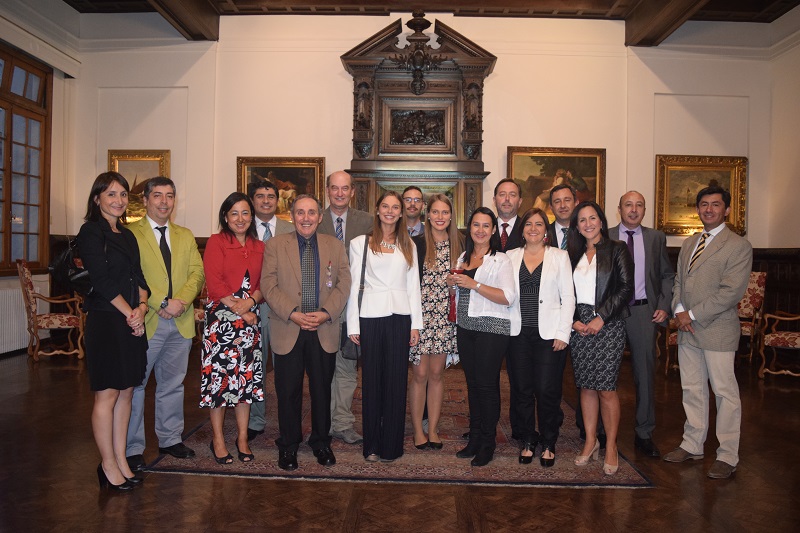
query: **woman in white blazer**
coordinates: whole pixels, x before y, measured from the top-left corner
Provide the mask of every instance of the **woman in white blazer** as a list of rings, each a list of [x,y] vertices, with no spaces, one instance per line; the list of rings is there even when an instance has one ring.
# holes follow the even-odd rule
[[[467,224],[468,232],[465,243],[465,251],[459,260],[464,273],[448,275],[448,284],[457,286],[457,345],[467,384],[470,415],[469,444],[455,455],[460,458],[472,458],[471,466],[484,466],[492,460],[496,444],[496,429],[500,414],[500,394],[499,379],[502,362],[508,346],[511,323],[511,309],[516,299],[516,294],[511,263],[506,254],[499,252],[500,238],[496,232],[497,218],[487,207],[480,207],[473,212]]]
[[[553,466],[555,459],[555,445],[558,438],[563,375],[575,308],[575,300],[571,266],[567,252],[549,245],[554,236],[548,236],[548,218],[542,210],[536,208],[528,211],[521,217],[519,228],[522,247],[506,252],[512,263],[518,297],[514,304],[511,319],[511,337],[508,355],[511,369],[510,382],[519,403],[517,407],[523,422],[522,446],[519,457],[520,464],[531,464],[538,444],[542,446],[540,462],[543,467]],[[537,417],[539,422],[539,433],[535,426]]]
[[[420,286],[415,245],[409,236],[402,218],[402,200],[399,194],[388,190],[378,199],[372,233],[354,238],[350,244],[351,291],[347,309],[347,326],[349,338],[362,347],[363,454],[367,462],[390,462],[402,455],[405,429],[409,347],[417,345],[423,324]],[[366,256],[363,296],[359,306],[358,297],[364,253]]]

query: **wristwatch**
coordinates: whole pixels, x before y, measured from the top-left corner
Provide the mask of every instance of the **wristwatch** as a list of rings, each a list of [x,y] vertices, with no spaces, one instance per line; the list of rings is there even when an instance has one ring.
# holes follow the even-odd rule
[[[167,307],[168,303],[168,299],[165,297],[162,301],[160,305],[160,308],[163,309]]]
[[[477,292],[480,288],[481,287],[481,283],[478,282],[476,285],[475,289]]]

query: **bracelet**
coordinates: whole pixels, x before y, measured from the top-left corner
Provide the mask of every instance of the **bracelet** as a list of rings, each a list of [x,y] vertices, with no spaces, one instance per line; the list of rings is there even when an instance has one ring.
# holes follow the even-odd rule
[[[144,301],[140,301],[138,305],[139,306],[144,305],[149,308],[149,306],[148,302]]]

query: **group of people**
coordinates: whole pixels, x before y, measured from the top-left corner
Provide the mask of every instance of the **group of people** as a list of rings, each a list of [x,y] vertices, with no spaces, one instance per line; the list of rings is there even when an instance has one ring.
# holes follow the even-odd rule
[[[461,363],[466,377],[470,422],[466,445],[455,454],[479,468],[493,460],[500,412],[500,373],[504,359],[509,377],[511,436],[520,442],[519,464],[530,464],[537,454],[542,467],[554,466],[561,422],[562,383],[567,354],[571,356],[579,398],[576,420],[585,444],[573,463],[586,466],[605,447],[603,471],[612,476],[618,469],[617,437],[620,415],[617,381],[626,338],[631,349],[636,397],[636,448],[648,456],[661,456],[651,437],[656,421],[653,389],[655,328],[674,313],[679,330],[679,357],[687,418],[683,442],[663,459],[674,462],[701,458],[708,425],[708,379],[717,397],[719,449],[710,477],[730,477],[738,461],[740,408],[733,366],[735,307],[746,286],[752,258],[752,247],[723,224],[730,205],[730,193],[712,186],[697,194],[697,210],[706,231],[683,242],[676,278],[667,256],[665,234],[642,226],[645,198],[634,190],[623,195],[619,204],[620,225],[610,228],[602,208],[593,201],[577,203],[575,191],[566,183],[552,188],[549,200],[554,222],[538,207],[518,215],[522,190],[512,178],[499,181],[492,195],[497,214],[483,206],[470,213],[465,237],[457,230],[452,202],[445,194],[432,194],[425,204],[420,188],[384,192],[377,201],[374,215],[348,207],[355,192],[351,176],[341,170],[326,177],[327,209],[314,195],[298,194],[291,207],[291,223],[277,218],[278,188],[263,180],[227,197],[218,211],[219,233],[210,236],[202,259],[190,231],[171,222],[176,192],[174,182],[161,176],[147,181],[143,194],[147,216],[124,227],[129,189],[126,179],[115,171],[101,174],[94,182],[77,243],[95,289],[87,298],[86,351],[91,387],[96,396],[91,422],[102,461],[97,470],[100,485],[124,492],[143,482],[135,473],[144,467],[144,391],[151,372],[156,378],[155,427],[160,453],[191,459],[196,453],[183,443],[183,386],[194,329],[193,303],[205,284],[208,292],[201,349],[201,407],[210,408],[212,457],[221,465],[234,462],[223,431],[226,409],[233,407],[237,428],[233,444],[240,462],[255,460],[249,443],[265,432],[265,358],[271,348],[278,413],[278,466],[286,471],[298,468],[304,375],[308,375],[311,406],[311,432],[306,441],[321,466],[336,464],[331,438],[362,447],[367,462],[391,462],[403,455],[407,394],[416,449],[443,449],[438,429],[444,394],[443,373],[448,361]],[[358,377],[353,345],[361,352],[363,437],[355,430],[352,403]]]

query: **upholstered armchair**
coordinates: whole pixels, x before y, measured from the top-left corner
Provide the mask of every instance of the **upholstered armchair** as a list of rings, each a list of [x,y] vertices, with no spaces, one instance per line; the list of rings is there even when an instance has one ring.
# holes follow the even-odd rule
[[[765,373],[778,375],[782,374],[800,377],[800,374],[785,368],[781,369],[776,368],[777,350],[800,350],[800,322],[792,330],[781,329],[800,321],[800,315],[793,315],[776,310],[776,314],[765,314],[762,330],[760,353],[762,362],[758,374],[759,378],[763,379]],[[766,365],[765,348],[772,348],[773,356],[768,369]]]

